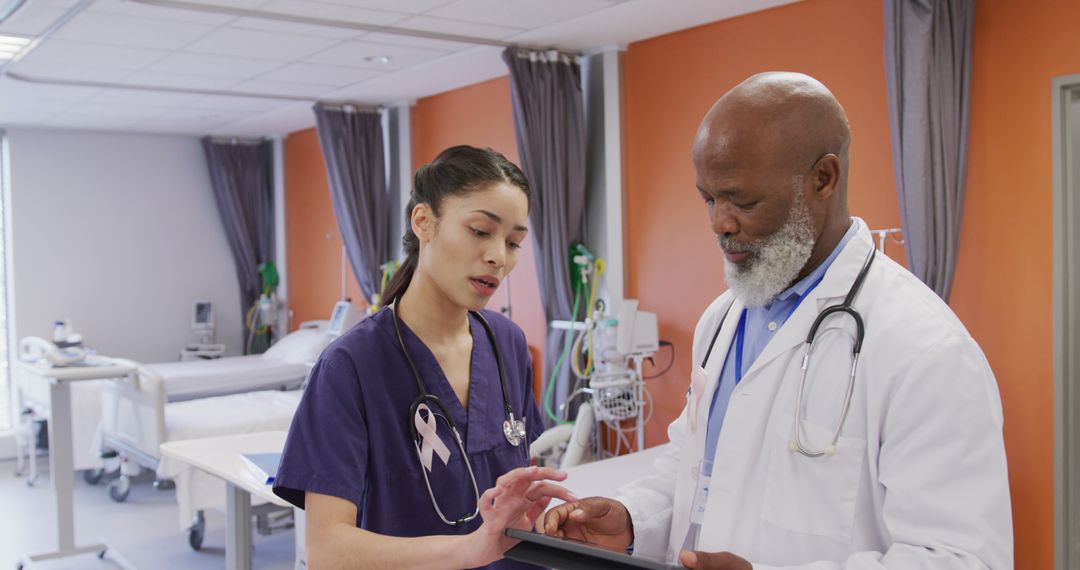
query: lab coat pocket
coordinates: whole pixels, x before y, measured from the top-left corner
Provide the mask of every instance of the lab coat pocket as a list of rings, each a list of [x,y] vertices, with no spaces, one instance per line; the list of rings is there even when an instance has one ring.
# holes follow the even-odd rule
[[[811,458],[789,448],[792,436],[792,415],[786,414],[771,426],[766,440],[769,448],[770,458],[762,510],[762,519],[772,525],[791,531],[836,539],[845,542],[852,540],[857,501],[865,457],[866,443],[864,439],[841,437],[837,443],[835,454]],[[804,443],[817,448],[823,447],[833,438],[832,430],[804,420],[802,435]]]

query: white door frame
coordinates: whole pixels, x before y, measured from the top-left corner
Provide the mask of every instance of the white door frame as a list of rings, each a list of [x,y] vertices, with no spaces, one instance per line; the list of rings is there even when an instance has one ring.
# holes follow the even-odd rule
[[[1080,160],[1076,160],[1077,147],[1074,140],[1074,100],[1080,100],[1080,74],[1052,78],[1053,178],[1053,316],[1054,416],[1054,551],[1056,570],[1080,570],[1080,257]]]

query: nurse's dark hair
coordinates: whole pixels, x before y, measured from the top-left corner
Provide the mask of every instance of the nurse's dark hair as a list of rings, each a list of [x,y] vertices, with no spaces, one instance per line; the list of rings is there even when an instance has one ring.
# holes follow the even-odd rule
[[[461,145],[448,148],[440,153],[432,162],[421,167],[415,173],[409,202],[404,213],[404,234],[402,242],[406,257],[383,291],[381,297],[381,304],[386,305],[399,298],[406,290],[417,267],[419,251],[419,241],[412,229],[411,213],[418,204],[427,204],[438,218],[444,198],[487,188],[494,184],[503,183],[519,188],[525,195],[531,209],[531,196],[529,184],[520,168],[493,149]]]

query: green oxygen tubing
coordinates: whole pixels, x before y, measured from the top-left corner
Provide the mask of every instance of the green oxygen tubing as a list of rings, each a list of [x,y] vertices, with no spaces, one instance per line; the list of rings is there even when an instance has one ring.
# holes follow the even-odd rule
[[[589,275],[592,274],[591,291],[585,307],[586,320],[589,313],[590,308],[594,306],[599,278],[604,271],[605,265],[603,259],[598,259],[584,244],[576,243],[570,246],[569,251],[570,278],[574,293],[574,303],[570,319],[572,323],[577,321],[579,311],[582,299],[589,287]],[[544,393],[544,410],[549,419],[558,424],[567,424],[573,422],[560,418],[553,408],[553,396],[558,374],[571,352],[573,345],[574,332],[572,328],[567,330],[564,342],[564,346],[556,363],[551,372]],[[586,368],[590,368],[592,358],[590,353]]]

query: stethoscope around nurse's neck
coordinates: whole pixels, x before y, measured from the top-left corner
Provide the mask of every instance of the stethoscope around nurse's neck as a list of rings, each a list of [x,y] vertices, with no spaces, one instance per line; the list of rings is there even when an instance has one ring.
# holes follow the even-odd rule
[[[470,522],[478,516],[480,495],[476,478],[455,421],[443,401],[429,392],[407,348],[402,334],[396,306],[392,305],[387,308],[392,312],[396,336],[417,385],[418,395],[410,406],[408,426],[422,467],[422,473],[434,507],[440,519],[448,525],[457,526]],[[476,506],[473,512],[452,520],[446,517],[435,498],[428,475],[432,468],[433,455],[438,455],[444,465],[449,463],[450,451],[438,435],[436,416],[443,417],[453,435],[471,482],[476,500]],[[520,447],[526,438],[526,428],[523,420],[516,417],[511,404],[500,350],[492,326],[478,310],[468,312],[480,322],[492,346],[496,361],[505,410],[507,419],[503,423],[503,435],[513,447]]]
[[[866,278],[877,251],[872,248],[855,280],[841,304],[829,306],[820,312],[811,326],[805,344],[805,351],[802,359],[799,385],[793,418],[792,439],[789,443],[790,450],[808,457],[833,456],[836,452],[836,446],[848,414],[854,390],[855,379],[865,333],[865,325],[860,313],[854,309],[852,305]],[[803,442],[802,431],[802,409],[806,391],[807,374],[814,343],[818,330],[827,318],[836,315],[846,315],[852,318],[856,326],[855,341],[852,348],[853,359],[840,417],[830,443],[822,449],[813,449]],[[720,320],[701,365],[704,370],[729,312],[735,301],[733,300],[728,306]],[[738,369],[735,374],[741,378],[742,342],[736,342]],[[736,334],[737,340],[741,341],[745,324],[745,308],[740,318],[739,330]],[[808,290],[803,297],[809,294]]]

